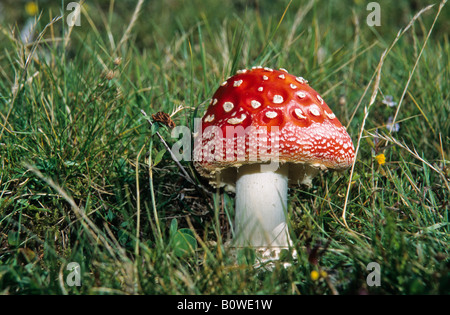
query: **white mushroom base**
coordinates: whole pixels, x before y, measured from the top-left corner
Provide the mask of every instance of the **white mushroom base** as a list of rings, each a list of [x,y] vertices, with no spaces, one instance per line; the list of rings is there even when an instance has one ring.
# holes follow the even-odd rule
[[[264,170],[265,165],[259,165],[255,164],[241,167],[237,171],[236,192],[235,234],[234,247],[252,247],[261,255],[263,259],[271,260],[278,259],[281,250],[290,248],[292,244],[286,219],[288,188],[288,178],[289,166],[286,164],[279,167],[276,171]]]

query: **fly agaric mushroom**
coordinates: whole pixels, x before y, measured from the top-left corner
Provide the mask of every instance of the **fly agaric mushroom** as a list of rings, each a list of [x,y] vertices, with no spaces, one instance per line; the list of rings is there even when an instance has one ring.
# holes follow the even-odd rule
[[[289,74],[285,69],[275,70],[269,68],[255,67],[250,70],[239,70],[237,74],[224,81],[215,93],[196,133],[194,151],[194,164],[199,174],[207,178],[213,186],[227,188],[235,193],[235,233],[234,242],[237,247],[248,246],[259,248],[263,255],[278,255],[281,249],[288,248],[292,245],[286,218],[288,194],[288,186],[300,183],[310,185],[313,177],[322,169],[343,170],[351,166],[355,158],[354,146],[348,133],[318,93],[310,87],[305,79]],[[268,167],[267,162],[277,162],[278,168]]]

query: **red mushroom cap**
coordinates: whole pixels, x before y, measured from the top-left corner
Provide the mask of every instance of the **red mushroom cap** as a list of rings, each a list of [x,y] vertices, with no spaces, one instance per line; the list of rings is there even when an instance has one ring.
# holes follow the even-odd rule
[[[291,163],[305,165],[317,168],[345,169],[351,166],[355,158],[354,146],[348,133],[318,93],[310,87],[305,79],[289,74],[285,69],[275,70],[269,68],[255,67],[251,70],[239,70],[237,74],[224,81],[214,95],[209,106],[204,115],[195,140],[194,155],[194,165],[202,176],[213,178],[219,173],[231,167],[238,167],[244,164],[261,163],[276,158],[281,163]],[[259,142],[252,141],[252,137],[260,135]],[[261,136],[261,130],[266,131],[266,137]]]

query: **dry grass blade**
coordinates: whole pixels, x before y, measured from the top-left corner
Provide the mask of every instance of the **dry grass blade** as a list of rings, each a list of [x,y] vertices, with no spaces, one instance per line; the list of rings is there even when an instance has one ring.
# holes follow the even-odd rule
[[[37,38],[33,45],[24,65],[22,72],[20,81],[16,80],[16,81],[12,89],[12,99],[10,103],[10,106],[2,124],[2,129],[0,133],[0,140],[1,140],[4,132],[8,124],[8,120],[10,116],[16,100],[18,93],[20,89],[18,83],[24,81],[28,67],[33,57],[37,47],[40,43],[42,39],[48,28],[58,21],[63,17],[61,16],[56,16],[51,22],[47,24]]]
[[[136,6],[135,10],[129,24],[120,41],[116,48],[116,54],[121,47],[129,38],[131,31],[133,28],[138,18],[140,11],[141,11],[144,0],[139,0],[139,1]]]
[[[305,6],[301,6],[298,10],[296,14],[295,18],[292,24],[290,33],[288,35],[284,46],[284,50],[287,51],[291,48],[290,47],[294,42],[293,38],[296,31],[298,27],[303,20],[305,16],[306,16],[313,6],[315,0],[310,0]]]
[[[58,192],[59,195],[69,203],[72,209],[90,235],[93,241],[97,242],[99,241],[109,253],[112,257],[116,259],[116,265],[123,279],[127,293],[135,293],[137,282],[137,272],[135,267],[129,259],[124,248],[117,242],[109,228],[105,225],[107,233],[109,234],[109,239],[105,236],[88,216],[83,209],[80,208],[69,194],[51,179],[45,176],[37,169],[29,164],[25,164],[26,167],[41,179],[45,181],[48,185]]]
[[[64,48],[65,50],[70,40],[70,36],[74,27],[77,24],[73,21],[80,19],[81,13],[81,7],[84,5],[85,1],[86,0],[80,0],[74,10],[73,15],[74,13],[73,20],[69,23],[69,27],[65,35],[64,42]]]
[[[365,109],[365,113],[360,130],[356,147],[355,151],[355,155],[357,158],[360,146],[360,142],[364,131],[366,121],[369,115],[369,111],[375,100],[378,94],[378,90],[380,82],[381,77],[381,73],[383,66],[386,57],[396,44],[401,37],[414,23],[420,16],[422,14],[427,11],[433,7],[433,5],[429,5],[420,11],[413,17],[404,30],[400,30],[392,43],[382,54],[376,70],[376,79],[371,97],[368,105]],[[346,194],[345,199],[342,215],[343,222],[345,226],[349,230],[354,233],[349,227],[346,220],[346,212],[348,204],[348,200],[351,187],[352,180],[356,163],[356,159],[352,166]],[[441,4],[438,12],[437,12],[435,20],[428,34],[428,38],[438,17],[443,6],[447,0],[444,0]],[[363,93],[365,94],[368,88],[372,83],[373,76],[371,80],[368,84],[365,92]],[[415,63],[414,70],[421,55],[420,53]],[[411,74],[406,86],[408,86],[411,78],[413,74]],[[426,41],[422,49],[425,47]],[[406,94],[406,87],[405,92]],[[394,120],[395,123],[395,117]]]
[[[436,23],[439,16],[443,7],[448,0],[443,0],[440,5],[432,25],[430,28],[426,38],[419,54],[416,60],[412,70],[410,74],[406,84],[399,102],[391,125],[390,132],[392,132],[394,126],[399,112],[411,81],[421,57]],[[401,33],[403,34],[422,13],[432,8],[435,5],[429,5],[414,16],[413,20],[409,23],[408,27]]]
[[[68,202],[77,217],[81,219],[81,222],[91,236],[93,240],[100,240],[103,245],[108,251],[112,257],[116,257],[116,252],[111,246],[110,241],[106,238],[104,236],[98,228],[80,207],[78,206],[70,195],[64,191],[64,189],[57,184],[51,179],[45,176],[37,169],[33,165],[25,164],[26,167],[42,180],[44,181],[58,193],[62,198]],[[123,248],[119,247],[119,251],[122,257],[127,257]]]
[[[360,140],[361,142],[363,131],[364,133],[365,124],[369,114],[369,110],[375,101],[377,95],[381,77],[381,72],[384,61],[386,56],[388,52],[388,49],[386,49],[381,56],[380,61],[377,67],[376,75],[376,79],[370,101],[368,107],[365,107],[365,113],[358,137],[357,143],[355,151],[355,158],[358,154],[360,146]],[[351,187],[352,180],[356,163],[356,158],[351,168],[349,183],[348,184],[345,199],[342,215],[343,222],[346,228],[352,232],[358,234],[351,230],[348,225],[346,219],[346,210],[347,208],[349,195]],[[371,83],[369,81],[369,86]]]

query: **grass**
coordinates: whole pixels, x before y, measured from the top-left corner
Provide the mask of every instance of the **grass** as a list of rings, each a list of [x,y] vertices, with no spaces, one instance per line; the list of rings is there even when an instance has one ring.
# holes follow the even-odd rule
[[[33,41],[27,44],[20,41],[20,31],[28,18],[24,8],[11,1],[4,2],[0,27],[0,290],[4,294],[404,294],[450,294],[449,226],[450,184],[449,148],[450,130],[449,81],[450,77],[449,8],[430,1],[381,1],[381,27],[369,27],[366,23],[367,11],[365,1],[228,1],[202,1],[90,1],[84,6],[80,26],[69,27],[65,21],[69,13],[62,4],[40,1]],[[326,172],[314,179],[312,188],[296,187],[291,190],[288,210],[297,257],[287,269],[278,264],[270,271],[252,267],[253,252],[239,252],[238,264],[224,244],[231,236],[234,195],[212,189],[200,180],[189,162],[181,162],[192,181],[182,174],[160,138],[171,147],[176,141],[166,126],[156,123],[150,128],[142,109],[149,115],[161,111],[171,114],[177,126],[192,126],[193,118],[200,116],[217,86],[237,69],[255,66],[282,67],[309,80],[312,87],[321,93],[358,146],[358,157],[353,169],[342,173]],[[67,281],[71,271],[66,269],[70,261],[80,264],[81,286],[68,286]],[[369,262],[380,264],[380,286],[368,286]],[[389,131],[389,117],[399,124],[399,131]],[[398,104],[392,108],[382,103],[388,95]]]

